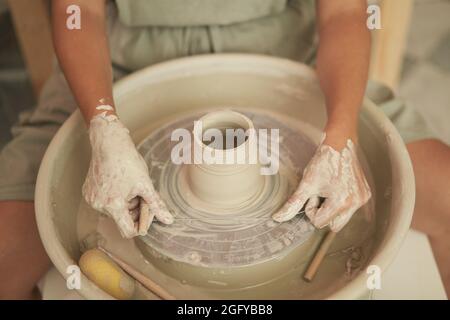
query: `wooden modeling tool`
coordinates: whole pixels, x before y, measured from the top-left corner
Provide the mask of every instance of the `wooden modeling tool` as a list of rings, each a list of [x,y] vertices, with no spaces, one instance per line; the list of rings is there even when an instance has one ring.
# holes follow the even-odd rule
[[[306,281],[311,282],[315,276],[323,260],[337,233],[332,231],[329,231],[326,235],[310,263],[303,277]]]

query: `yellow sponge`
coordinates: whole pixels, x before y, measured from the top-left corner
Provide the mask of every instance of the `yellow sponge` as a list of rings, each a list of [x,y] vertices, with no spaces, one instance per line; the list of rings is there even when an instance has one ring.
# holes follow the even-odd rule
[[[100,288],[112,296],[117,299],[130,299],[133,295],[135,288],[135,281],[127,274],[109,257],[105,253],[98,249],[90,249],[82,255],[79,261],[79,265],[82,272],[93,282]]]

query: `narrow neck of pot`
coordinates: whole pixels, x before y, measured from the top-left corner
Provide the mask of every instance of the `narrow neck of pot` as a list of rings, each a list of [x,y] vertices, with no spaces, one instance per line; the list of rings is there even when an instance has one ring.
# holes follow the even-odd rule
[[[195,196],[211,205],[223,208],[232,208],[252,200],[261,192],[264,182],[263,177],[260,172],[260,165],[258,161],[257,136],[252,122],[245,115],[229,110],[224,110],[207,114],[194,124],[193,134],[194,138],[193,146],[194,164],[190,165],[188,171],[190,187]]]

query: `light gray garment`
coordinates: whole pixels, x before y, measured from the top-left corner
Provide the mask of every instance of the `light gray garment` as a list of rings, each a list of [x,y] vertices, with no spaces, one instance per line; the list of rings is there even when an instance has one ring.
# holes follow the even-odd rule
[[[314,58],[315,49],[314,36],[314,1],[306,0],[287,1],[283,10],[279,11],[280,5],[286,1],[272,0],[273,7],[266,7],[266,11],[271,8],[271,15],[226,25],[190,26],[181,27],[127,26],[126,17],[118,18],[117,8],[112,4],[109,8],[109,34],[116,79],[129,72],[163,61],[175,58],[205,53],[230,52],[242,52],[275,55],[311,64]],[[34,110],[21,114],[19,122],[12,130],[13,138],[0,152],[0,200],[33,200],[35,183],[41,160],[49,143],[58,129],[77,107],[75,101],[59,68],[55,68],[54,73],[45,85],[37,106]],[[429,128],[422,117],[412,108],[393,95],[392,91],[385,87],[375,83],[369,83],[368,94],[382,109],[393,122],[406,142],[434,137],[434,133]],[[151,4],[153,0],[119,0],[124,3],[128,1],[138,4]],[[237,16],[230,15],[225,21]],[[195,0],[185,0],[184,4]],[[240,4],[249,0],[239,0]],[[256,0],[247,2],[257,4]],[[218,2],[215,0],[203,0],[205,1]]]

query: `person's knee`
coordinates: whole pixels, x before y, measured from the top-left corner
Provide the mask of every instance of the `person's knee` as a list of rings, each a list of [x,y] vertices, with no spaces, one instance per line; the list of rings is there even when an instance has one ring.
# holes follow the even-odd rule
[[[37,282],[49,267],[50,263],[40,240],[35,220],[33,202],[25,201],[0,201],[0,284],[0,298],[14,298],[21,299],[30,298]]]
[[[428,139],[409,143],[407,146],[412,162],[415,176],[416,186],[416,198],[414,215],[413,220],[413,227],[418,230],[426,233],[430,236],[436,236],[450,233],[450,168],[447,163],[450,163],[450,147],[439,140],[433,139]]]
[[[17,241],[13,241],[14,235],[20,235],[21,231],[27,227],[22,224],[25,223],[31,223],[34,218],[34,207],[33,202],[23,201],[0,201],[0,252],[4,253],[9,251]],[[3,259],[4,254],[0,254],[0,259]]]

